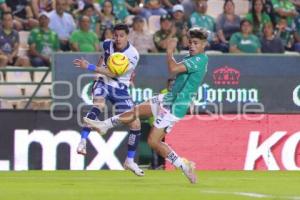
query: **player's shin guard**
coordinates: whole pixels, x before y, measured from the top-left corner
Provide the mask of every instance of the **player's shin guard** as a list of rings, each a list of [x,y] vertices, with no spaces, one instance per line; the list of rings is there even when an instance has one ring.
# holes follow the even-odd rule
[[[137,149],[140,138],[141,132],[140,130],[130,130],[130,132],[128,140],[128,145],[127,160],[133,161],[135,156],[136,150]]]
[[[94,107],[88,112],[86,117],[90,119],[94,120],[99,116],[101,112],[100,109],[96,108],[98,107]],[[91,128],[87,127],[83,127],[81,131],[81,138],[86,139],[87,139],[89,134],[91,130]]]

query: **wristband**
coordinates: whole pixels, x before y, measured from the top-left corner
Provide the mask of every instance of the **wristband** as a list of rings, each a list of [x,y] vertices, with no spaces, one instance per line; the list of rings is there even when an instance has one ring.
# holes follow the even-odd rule
[[[87,70],[88,69],[90,71],[96,71],[96,67],[97,69],[96,65],[92,64],[88,64]]]

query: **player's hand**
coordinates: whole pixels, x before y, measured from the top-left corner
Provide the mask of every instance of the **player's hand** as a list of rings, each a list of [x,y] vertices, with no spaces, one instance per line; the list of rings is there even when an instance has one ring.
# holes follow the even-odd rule
[[[167,53],[173,53],[175,50],[177,46],[178,39],[176,38],[171,38],[167,40]]]
[[[75,59],[73,62],[74,66],[79,68],[86,69],[87,69],[87,68],[89,64],[90,63],[86,60],[82,58],[78,59]]]

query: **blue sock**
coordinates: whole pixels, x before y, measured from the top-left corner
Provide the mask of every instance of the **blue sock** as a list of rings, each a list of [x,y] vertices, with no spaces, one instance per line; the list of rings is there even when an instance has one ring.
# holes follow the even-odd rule
[[[91,130],[91,129],[87,127],[83,127],[81,131],[81,138],[83,139],[87,139],[89,134]]]
[[[100,114],[102,112],[96,107],[94,107],[88,112],[87,117],[87,118],[95,120]],[[87,139],[89,134],[91,130],[91,129],[87,127],[83,127],[81,131],[81,138],[86,139]]]
[[[134,159],[137,147],[138,147],[139,139],[140,141],[141,130],[130,130],[130,132],[128,140],[128,147],[127,158],[130,158]]]

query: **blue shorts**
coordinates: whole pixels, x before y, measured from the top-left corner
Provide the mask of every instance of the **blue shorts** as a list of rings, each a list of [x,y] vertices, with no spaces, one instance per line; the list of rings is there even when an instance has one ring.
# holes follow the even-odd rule
[[[104,83],[102,79],[98,79],[94,84],[92,92],[93,98],[102,97],[106,100],[110,101],[114,107],[116,115],[117,114],[119,114],[129,110],[133,108],[134,104],[132,99],[128,92],[128,88],[126,85],[122,85],[118,88],[113,87]]]

